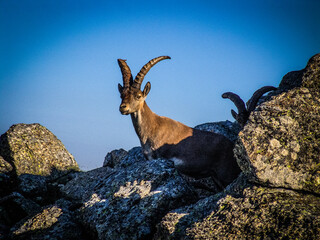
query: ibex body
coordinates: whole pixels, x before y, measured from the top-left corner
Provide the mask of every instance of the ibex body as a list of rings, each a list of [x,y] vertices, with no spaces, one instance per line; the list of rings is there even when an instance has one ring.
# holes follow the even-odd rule
[[[233,143],[223,135],[199,130],[189,127],[179,122],[166,117],[160,116],[152,112],[146,103],[145,100],[150,90],[151,86],[149,81],[141,92],[140,87],[144,77],[151,67],[163,59],[168,59],[171,57],[163,56],[151,60],[145,65],[133,80],[130,69],[124,60],[117,59],[122,72],[123,78],[123,86],[118,85],[122,100],[120,107],[120,112],[126,115],[130,114],[136,132],[139,138],[144,154],[147,159],[164,158],[174,161],[175,166],[181,173],[195,178],[212,177],[220,187],[224,187],[236,178],[239,174],[240,170],[233,155]]]

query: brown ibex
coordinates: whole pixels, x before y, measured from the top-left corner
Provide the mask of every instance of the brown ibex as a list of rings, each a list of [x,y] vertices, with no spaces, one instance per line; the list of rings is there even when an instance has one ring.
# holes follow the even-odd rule
[[[133,81],[131,71],[125,60],[118,59],[123,78],[123,87],[119,83],[118,87],[122,101],[120,107],[120,112],[125,115],[130,114],[136,132],[140,140],[144,155],[148,159],[164,158],[172,160],[177,170],[185,175],[196,178],[212,177],[212,178],[220,188],[224,187],[235,179],[240,172],[240,170],[233,155],[233,143],[225,136],[218,134],[199,130],[189,127],[179,122],[166,117],[159,116],[151,111],[145,101],[151,87],[150,82],[147,82],[142,92],[140,88],[143,80],[148,71],[158,62],[165,59],[170,59],[170,56],[161,56],[151,60],[145,64],[137,75]]]
[[[276,88],[272,86],[265,86],[255,91],[251,98],[248,101],[245,106],[244,102],[237,94],[230,92],[223,93],[222,96],[224,98],[228,98],[234,103],[238,110],[238,115],[234,110],[230,110],[232,115],[240,125],[243,128],[247,121],[251,112],[255,109],[258,102],[261,96],[266,93],[273,90],[276,90]]]

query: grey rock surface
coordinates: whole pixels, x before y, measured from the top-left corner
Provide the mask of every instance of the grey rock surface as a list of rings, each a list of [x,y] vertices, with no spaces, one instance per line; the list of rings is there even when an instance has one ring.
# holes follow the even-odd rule
[[[26,196],[31,197],[41,196],[47,192],[47,179],[43,176],[27,174],[23,174],[18,177],[19,183],[18,187],[19,191],[20,192]]]
[[[81,229],[75,220],[74,214],[67,209],[63,208],[56,204],[44,207],[43,209],[34,215],[30,215],[17,223],[11,230],[10,238],[14,240],[22,240],[28,239],[32,240],[53,239],[83,239],[82,233]]]
[[[156,224],[167,211],[196,201],[196,196],[192,189],[178,174],[170,161],[160,159],[147,161],[143,159],[133,164],[125,167],[114,169],[105,167],[93,170],[85,173],[81,173],[74,179],[69,182],[62,188],[62,192],[69,198],[74,199],[83,203],[80,213],[82,224],[86,226],[99,239],[150,239],[154,233]]]
[[[303,69],[299,71],[293,71],[286,74],[283,78],[279,85],[279,90],[283,92],[283,91],[287,91],[292,89],[295,88],[303,87],[315,89],[319,89],[320,88],[319,83],[320,73],[319,69],[320,65],[320,54],[317,54],[310,58],[310,59],[307,64],[307,66]]]
[[[319,198],[313,195],[301,194],[293,191],[282,189],[276,189],[254,186],[243,189],[243,197],[235,197],[229,194],[219,200],[214,210],[203,219],[194,223],[191,227],[186,230],[187,239],[231,239],[235,238],[242,239],[282,239],[286,238],[291,239],[318,239],[320,236],[320,216]]]
[[[6,226],[10,226],[12,225],[23,218],[27,216],[35,213],[40,209],[40,205],[29,199],[24,197],[24,196],[17,192],[13,192],[8,195],[0,199],[0,225]]]
[[[141,147],[135,147],[131,149],[128,152],[122,149],[112,151],[106,155],[103,165],[103,167],[107,167],[116,168],[127,167],[140,161],[145,161],[144,155],[143,155]]]
[[[16,175],[27,174],[46,176],[50,176],[53,178],[60,176],[60,173],[72,170],[80,170],[74,158],[65,148],[59,139],[47,129],[39,124],[18,124],[10,127],[10,129],[0,137],[0,154],[6,162],[8,162],[13,168]]]
[[[195,128],[201,130],[206,131],[213,132],[224,135],[232,141],[235,142],[241,129],[240,125],[236,122],[231,122],[227,120],[227,121],[214,122],[210,123],[206,123],[195,126]]]
[[[157,226],[157,231],[153,238],[158,240],[179,239],[285,239],[318,239],[320,235],[320,212],[319,197],[309,194],[299,193],[291,190],[277,189],[253,185],[247,181],[245,176],[241,175],[223,192],[201,200],[194,204],[171,211],[167,214]]]
[[[107,154],[103,163],[103,167],[109,167],[113,168],[118,166],[121,162],[128,154],[128,152],[123,149],[117,149],[112,151]]]
[[[320,55],[316,55],[309,62],[307,66],[302,72],[301,87],[297,87],[274,96],[268,101],[261,104],[259,108],[251,114],[248,123],[240,133],[235,149],[237,160],[243,172],[244,171],[251,181],[276,187],[281,187],[320,193],[320,94],[319,90],[320,82]]]

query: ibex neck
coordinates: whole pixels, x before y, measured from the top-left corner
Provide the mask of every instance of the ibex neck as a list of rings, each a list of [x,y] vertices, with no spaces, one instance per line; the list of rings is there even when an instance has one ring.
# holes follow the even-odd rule
[[[155,118],[157,118],[157,115],[151,111],[146,102],[145,103],[144,101],[143,106],[140,110],[136,112],[131,114],[132,121],[136,132],[140,140],[142,145],[146,144],[150,136],[154,131],[153,131],[156,126],[155,125]]]

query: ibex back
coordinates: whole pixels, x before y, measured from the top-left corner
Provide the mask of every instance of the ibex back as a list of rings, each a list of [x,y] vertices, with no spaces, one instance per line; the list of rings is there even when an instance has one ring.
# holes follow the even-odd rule
[[[120,107],[120,112],[125,115],[130,114],[136,132],[140,140],[144,155],[148,159],[165,158],[173,161],[177,170],[183,174],[196,178],[202,178],[211,176],[220,188],[224,187],[234,180],[240,172],[240,170],[233,155],[233,143],[223,135],[199,130],[189,127],[179,122],[166,117],[159,116],[151,111],[145,101],[151,87],[150,82],[147,82],[142,92],[140,89],[144,77],[153,66],[160,61],[166,59],[171,59],[167,56],[162,56],[153,59],[143,66],[137,76],[133,79],[130,69],[124,60],[118,59],[123,78],[123,87],[119,84],[118,86],[122,101]]]

